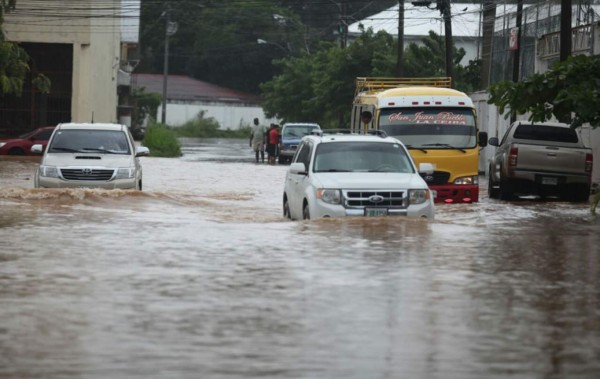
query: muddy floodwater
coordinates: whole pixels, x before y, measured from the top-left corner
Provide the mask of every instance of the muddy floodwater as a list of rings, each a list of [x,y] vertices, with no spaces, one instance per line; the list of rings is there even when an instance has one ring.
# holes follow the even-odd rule
[[[255,165],[246,141],[184,140],[184,156],[176,159],[143,157],[144,191],[60,190],[33,189],[33,174],[39,162],[34,158],[0,157],[0,378],[68,378],[105,379],[138,378],[308,378],[421,378],[425,379],[554,378],[600,378],[600,220],[591,215],[588,205],[530,199],[508,202],[489,200],[484,183],[479,204],[437,205],[435,220],[413,220],[402,218],[364,218],[292,221],[282,218],[281,201],[286,166]]]

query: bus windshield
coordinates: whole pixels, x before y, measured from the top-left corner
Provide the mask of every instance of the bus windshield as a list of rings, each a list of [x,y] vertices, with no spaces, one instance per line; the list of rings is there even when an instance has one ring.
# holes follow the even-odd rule
[[[409,148],[432,149],[460,149],[473,148],[477,146],[477,137],[474,113],[470,108],[441,108],[400,108],[382,109],[379,116],[379,125],[381,130],[385,131],[388,135],[398,138]]]

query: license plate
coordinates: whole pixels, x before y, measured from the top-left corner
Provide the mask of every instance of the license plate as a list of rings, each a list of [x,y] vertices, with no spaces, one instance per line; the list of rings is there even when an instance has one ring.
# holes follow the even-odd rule
[[[558,183],[558,179],[553,177],[542,177],[542,185],[557,185]]]
[[[370,217],[388,216],[388,209],[386,208],[365,208],[365,216]]]

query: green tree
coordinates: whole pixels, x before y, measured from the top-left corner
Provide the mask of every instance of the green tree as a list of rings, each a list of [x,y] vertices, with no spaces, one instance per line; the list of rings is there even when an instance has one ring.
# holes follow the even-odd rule
[[[364,33],[344,50],[334,43],[323,43],[317,52],[311,55],[305,54],[299,57],[275,61],[275,64],[282,72],[261,85],[264,107],[267,116],[281,118],[285,121],[315,121],[326,127],[343,127],[349,123],[349,107],[352,102],[356,76],[390,76],[395,68],[395,62],[391,58],[395,49],[394,39],[388,34],[384,32],[375,33],[371,30]]]
[[[0,95],[21,95],[27,74],[30,70],[29,62],[30,58],[25,51],[18,44],[5,41],[4,33],[2,27],[4,14],[16,7],[16,0],[0,0]],[[50,89],[50,80],[42,74],[38,74],[33,80],[33,84],[42,92],[48,93]]]
[[[421,44],[412,43],[405,49],[404,60],[405,75],[408,77],[442,77],[446,76],[445,62],[445,38],[430,30],[429,35],[421,38]],[[466,53],[465,49],[453,47],[453,86],[460,91],[469,92],[473,92],[479,88],[479,81],[481,70],[481,60],[470,61],[468,66],[465,67],[460,64]]]
[[[600,126],[600,56],[590,57],[581,55],[570,57],[564,61],[555,63],[550,71],[543,73],[537,73],[522,81],[518,82],[502,81],[491,86],[489,103],[497,105],[501,114],[508,109],[518,115],[530,113],[529,120],[536,122],[546,121],[554,117],[560,121],[569,123],[574,129],[588,122],[594,128]],[[511,114],[507,112],[506,117]]]
[[[326,127],[338,127],[347,125],[353,97],[356,77],[395,76],[397,41],[390,35],[384,32],[375,33],[371,30],[366,30],[345,49],[331,43],[324,43],[315,54],[274,61],[281,73],[261,85],[263,100],[263,106],[268,116],[281,118],[288,121],[293,120],[315,121]],[[422,77],[445,76],[445,52],[443,39],[431,31],[429,36],[424,38],[422,47],[412,43],[406,50],[405,69],[408,77]],[[479,65],[475,61],[465,69],[459,63],[465,53],[463,49],[457,49],[455,53],[455,80],[457,89],[465,90],[476,88],[475,82],[478,78]]]
[[[144,87],[136,90],[131,94],[131,98],[133,106],[132,125],[138,127],[142,125],[146,119],[156,120],[157,111],[162,101],[162,95],[155,93],[148,93]]]
[[[4,14],[15,8],[15,0],[0,0],[0,95],[9,94],[21,94],[25,77],[29,69],[28,62],[28,56],[18,45],[5,41],[4,33],[2,29],[3,19]]]
[[[178,23],[178,30],[169,40],[170,51],[169,70],[171,74],[187,75],[202,80],[232,88],[254,93],[259,93],[259,84],[270,79],[276,73],[276,69],[271,63],[274,59],[298,55],[307,48],[304,38],[304,27],[298,17],[289,9],[278,6],[276,0],[259,0],[248,2],[235,0],[206,1],[201,3],[189,0],[176,1],[151,1],[147,0],[142,2],[142,22],[141,44],[143,48],[142,63],[138,68],[138,72],[162,73],[164,56],[164,30],[165,20],[161,17],[168,4],[171,20]],[[267,43],[258,44],[259,39]]]

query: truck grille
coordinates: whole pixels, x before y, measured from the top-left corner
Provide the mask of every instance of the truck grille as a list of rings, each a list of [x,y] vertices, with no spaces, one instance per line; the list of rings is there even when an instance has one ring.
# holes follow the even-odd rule
[[[101,169],[80,168],[76,169],[60,169],[63,178],[66,180],[81,181],[109,181],[113,176],[115,170],[109,169]]]
[[[448,183],[450,177],[450,173],[441,171],[436,171],[432,174],[421,174],[421,175],[427,184],[428,186],[435,185],[443,185]]]
[[[402,208],[406,207],[406,191],[371,191],[345,191],[344,195],[345,199],[346,207],[350,208],[365,207],[391,207]]]

